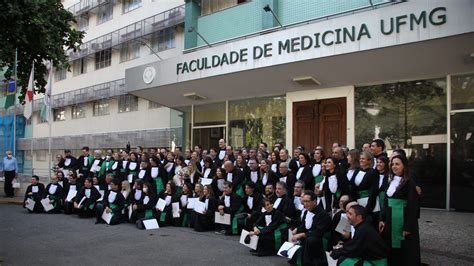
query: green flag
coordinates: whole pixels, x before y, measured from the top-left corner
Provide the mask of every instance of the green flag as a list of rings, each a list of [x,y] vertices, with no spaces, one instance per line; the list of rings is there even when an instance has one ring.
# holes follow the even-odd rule
[[[4,108],[7,109],[15,104],[16,88],[16,81],[12,79],[11,78],[8,82],[7,92],[5,101]]]

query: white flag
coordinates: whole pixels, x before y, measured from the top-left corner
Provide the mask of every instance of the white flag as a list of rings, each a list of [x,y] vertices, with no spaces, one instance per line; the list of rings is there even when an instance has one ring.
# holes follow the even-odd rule
[[[53,63],[52,60],[49,64],[50,70],[49,68],[49,73],[47,83],[45,87],[44,99],[44,103],[41,112],[41,116],[44,121],[49,121],[50,117],[51,107],[51,96],[52,88],[53,68]]]
[[[33,63],[29,79],[29,81],[26,95],[25,96],[24,115],[25,118],[28,119],[31,117],[32,113],[33,96],[34,78],[34,63]]]

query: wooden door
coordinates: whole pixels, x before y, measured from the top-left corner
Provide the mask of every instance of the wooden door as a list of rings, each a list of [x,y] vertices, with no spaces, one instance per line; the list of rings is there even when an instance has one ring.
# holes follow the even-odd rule
[[[331,149],[332,143],[337,142],[341,144],[345,144],[346,136],[346,98],[333,98],[335,99],[318,100],[299,102],[293,103],[293,147],[303,146],[307,152],[319,145],[324,147],[326,154],[331,154]]]

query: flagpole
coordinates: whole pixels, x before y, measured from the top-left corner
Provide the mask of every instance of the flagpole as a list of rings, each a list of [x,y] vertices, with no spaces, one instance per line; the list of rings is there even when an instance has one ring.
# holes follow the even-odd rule
[[[15,115],[17,92],[17,81],[18,83],[17,74],[17,64],[18,56],[17,47],[15,50],[14,73],[15,81],[15,95],[13,113],[13,155],[15,158],[16,154],[16,113]]]
[[[45,97],[49,97],[48,116],[49,133],[48,136],[48,144],[49,164],[49,177],[51,180],[52,172],[52,155],[51,150],[52,142],[51,144],[52,124],[52,110],[51,105],[52,107],[51,99],[52,94],[53,66],[53,61],[51,61],[50,66],[50,73],[48,82],[50,87],[50,90],[49,95],[45,95]]]

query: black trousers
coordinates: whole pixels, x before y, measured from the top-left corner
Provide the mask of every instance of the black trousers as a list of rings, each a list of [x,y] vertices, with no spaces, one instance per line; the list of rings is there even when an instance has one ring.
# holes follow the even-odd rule
[[[12,186],[12,182],[16,175],[15,171],[5,171],[4,174],[5,179],[4,188],[5,195],[9,197],[13,197],[14,195],[14,190]]]

